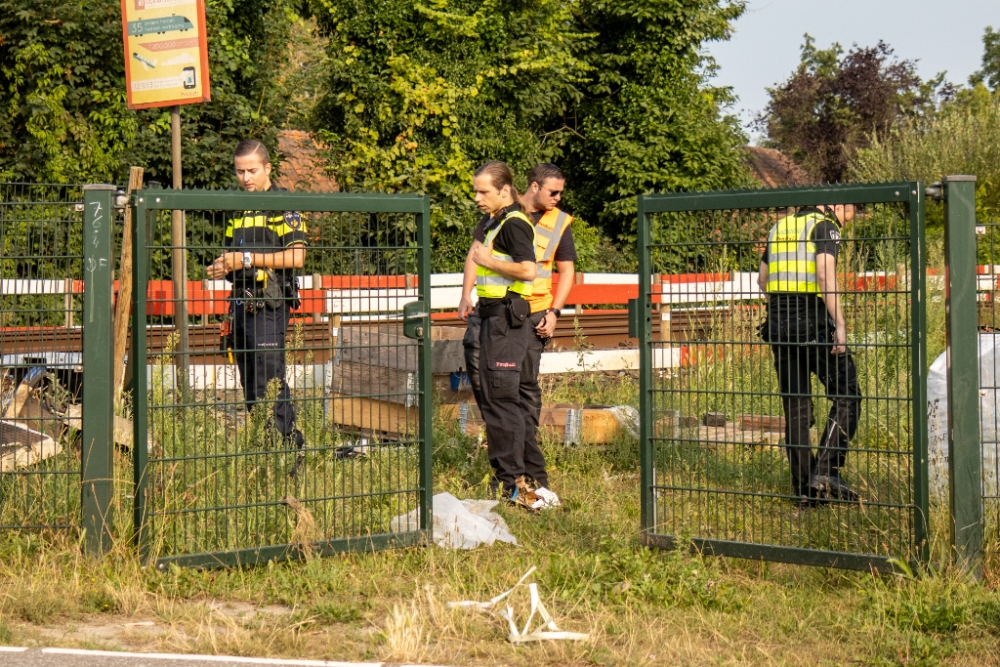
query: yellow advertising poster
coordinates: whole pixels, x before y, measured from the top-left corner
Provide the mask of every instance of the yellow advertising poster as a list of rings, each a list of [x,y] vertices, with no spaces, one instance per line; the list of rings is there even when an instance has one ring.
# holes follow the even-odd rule
[[[137,109],[203,102],[210,101],[210,88],[204,0],[121,0],[125,51],[127,96],[129,108]]]

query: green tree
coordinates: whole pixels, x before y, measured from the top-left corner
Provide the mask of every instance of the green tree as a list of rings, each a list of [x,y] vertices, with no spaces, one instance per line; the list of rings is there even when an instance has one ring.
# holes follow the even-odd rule
[[[920,80],[912,61],[895,59],[892,49],[882,41],[873,47],[855,47],[845,54],[838,43],[827,49],[817,49],[813,38],[807,34],[801,50],[801,60],[797,69],[785,83],[768,90],[770,97],[769,105],[756,121],[758,127],[765,131],[770,145],[782,151],[802,166],[815,178],[829,182],[843,181],[848,172],[848,165],[856,151],[866,147],[872,137],[886,132],[901,122],[934,112],[937,93],[947,98],[953,90],[944,83],[943,74],[927,82]]]
[[[730,24],[744,12],[744,2],[723,3],[709,0],[636,0],[632,2],[592,0],[579,3],[579,28],[593,34],[583,58],[589,67],[582,98],[554,128],[566,133],[565,163],[573,184],[570,201],[589,219],[598,222],[608,233],[625,241],[630,249],[634,244],[636,194],[660,191],[709,189],[750,185],[743,148],[746,140],[735,118],[723,112],[734,99],[730,90],[709,85],[715,63],[701,51],[705,42],[729,38]]]
[[[115,0],[34,0],[30,3],[0,0],[0,88],[4,92],[0,108],[0,179],[65,182],[122,181],[129,163],[146,166],[148,177],[168,181],[171,175],[168,109],[129,111],[126,106],[120,4]],[[213,102],[182,107],[185,186],[219,186],[232,184],[229,154],[235,143],[245,136],[258,137],[276,148],[276,131],[287,111],[276,77],[287,54],[288,29],[295,17],[289,0],[206,0]]]
[[[345,189],[428,192],[434,202],[432,217],[440,265],[455,267],[465,254],[454,230],[468,227],[473,215],[471,173],[485,159],[504,159],[521,174],[533,163],[551,157],[558,141],[543,141],[546,120],[566,112],[587,69],[577,55],[584,37],[570,28],[574,17],[561,0],[514,1],[438,0],[425,4],[408,0],[324,0],[313,5],[321,29],[330,36],[327,95],[318,103],[315,124],[330,149],[329,156],[339,182]]]
[[[989,25],[985,30],[983,39],[984,45],[984,52],[982,60],[982,69],[973,74],[970,78],[970,84],[974,86],[981,83],[987,85],[994,91],[1000,91],[1000,31],[995,31]]]
[[[896,180],[918,180],[931,183],[948,174],[975,174],[977,178],[977,219],[982,220],[1000,220],[1000,95],[992,94],[980,84],[974,90],[964,91],[954,101],[944,104],[938,113],[926,119],[915,119],[895,127],[886,135],[873,137],[870,147],[859,151],[851,166],[851,176],[858,181]],[[927,213],[930,238],[941,238],[943,215],[941,207],[929,206]]]
[[[740,148],[744,140],[735,121],[720,112],[731,99],[729,92],[706,85],[712,64],[700,52],[704,41],[724,38],[744,4],[706,0],[637,0],[631,3],[564,0],[313,0],[311,5],[322,31],[330,37],[328,91],[317,107],[313,124],[329,146],[328,157],[339,182],[346,188],[423,192],[431,195],[436,268],[453,269],[460,267],[476,213],[472,203],[471,176],[477,164],[490,159],[505,160],[520,175],[538,161],[556,161],[568,172],[570,197],[566,201],[580,219],[595,222],[606,235],[630,238],[634,227],[634,198],[637,193],[663,189],[722,187],[746,181]]]

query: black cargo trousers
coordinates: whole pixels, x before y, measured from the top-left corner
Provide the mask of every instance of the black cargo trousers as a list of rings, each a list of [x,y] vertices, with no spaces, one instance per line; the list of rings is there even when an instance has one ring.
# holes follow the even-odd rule
[[[538,336],[535,330],[545,315],[545,311],[531,314],[523,327],[530,328],[525,357],[519,373],[519,392],[523,406],[527,411],[527,420],[524,432],[522,456],[523,460],[523,473],[539,487],[549,487],[544,456],[537,441],[538,427],[542,405],[542,393],[538,381],[541,357],[543,352],[549,341]],[[480,332],[482,319],[472,313],[468,319],[468,328],[463,341],[467,371],[477,405],[481,405],[480,370]]]
[[[248,410],[254,409],[257,404],[267,400],[268,385],[275,379],[279,380],[277,393],[273,400],[273,426],[282,435],[285,446],[300,448],[304,445],[303,435],[295,426],[295,412],[290,400],[290,390],[286,380],[285,343],[290,316],[290,304],[282,303],[278,308],[262,307],[252,313],[248,312],[244,301],[236,301],[233,306],[234,354],[243,388]]]
[[[858,429],[862,397],[858,384],[856,367],[850,349],[841,354],[832,354],[835,325],[823,311],[774,313],[768,310],[769,337],[785,415],[785,443],[791,471],[793,493],[798,496],[809,496],[810,475],[838,475],[846,459],[850,440]],[[818,455],[812,451],[810,441],[810,427],[815,423],[811,379],[813,373],[823,386],[831,406],[819,441]]]

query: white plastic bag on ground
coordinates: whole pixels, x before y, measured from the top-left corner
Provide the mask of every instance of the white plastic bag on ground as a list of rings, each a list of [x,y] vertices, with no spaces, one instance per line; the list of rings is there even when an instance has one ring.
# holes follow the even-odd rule
[[[997,420],[1000,415],[1000,392],[998,388],[1000,357],[1000,333],[979,333],[979,383],[980,413],[984,491],[986,495],[996,495],[998,490],[998,450],[1000,443]],[[948,435],[947,358],[943,352],[931,365],[927,379],[929,484],[930,498],[935,504],[945,504],[948,500],[948,466],[949,462]]]
[[[438,547],[457,549],[473,549],[483,544],[491,546],[497,541],[517,545],[517,540],[510,532],[505,520],[491,510],[499,503],[495,500],[460,500],[448,493],[439,493],[433,497],[433,540]],[[419,526],[418,509],[407,514],[395,517],[391,520],[390,527],[392,532],[410,532]]]

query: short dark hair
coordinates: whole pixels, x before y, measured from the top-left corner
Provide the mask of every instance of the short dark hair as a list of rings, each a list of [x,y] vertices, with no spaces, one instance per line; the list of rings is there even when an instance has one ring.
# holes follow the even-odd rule
[[[541,187],[546,179],[553,178],[562,180],[566,179],[563,172],[557,165],[550,163],[540,163],[531,169],[528,174],[528,187],[533,183],[538,183]]]
[[[506,163],[499,161],[489,161],[484,163],[475,171],[474,176],[479,176],[485,174],[490,175],[492,186],[498,190],[502,190],[506,186],[510,186],[512,195],[516,198],[518,194],[517,190],[513,182],[513,173]]]
[[[266,146],[260,141],[253,139],[246,139],[239,142],[234,151],[234,158],[245,157],[255,154],[259,156],[263,164],[271,164],[270,155]]]

